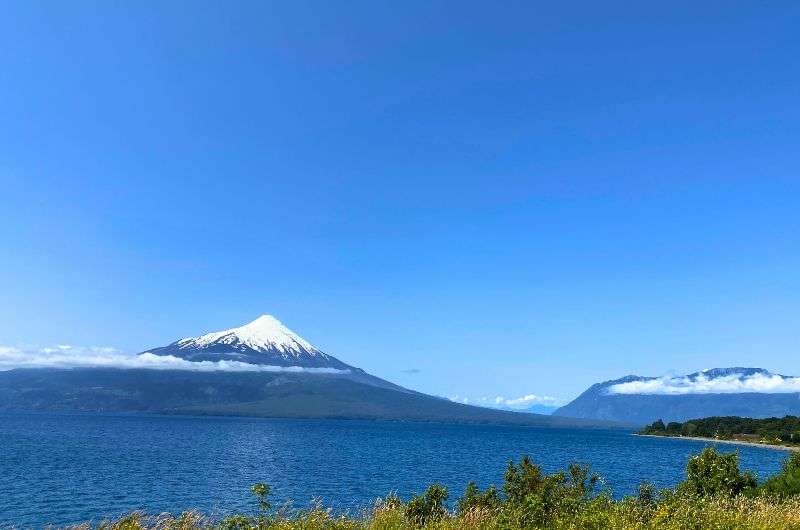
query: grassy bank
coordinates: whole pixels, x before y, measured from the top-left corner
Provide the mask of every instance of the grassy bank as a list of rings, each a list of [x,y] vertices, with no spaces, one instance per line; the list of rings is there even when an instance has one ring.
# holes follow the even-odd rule
[[[88,524],[72,528],[101,528],[110,530],[169,529],[191,530],[198,529],[236,530],[287,529],[372,529],[376,530],[429,529],[544,529],[550,530],[719,529],[800,530],[800,454],[793,454],[784,464],[782,471],[759,484],[751,473],[740,471],[737,453],[722,454],[710,447],[687,462],[686,479],[675,488],[659,491],[644,482],[640,487],[638,495],[615,501],[587,466],[572,465],[564,472],[547,474],[525,457],[519,464],[509,463],[502,487],[482,490],[471,483],[452,509],[448,507],[449,492],[441,485],[432,485],[422,494],[405,501],[393,496],[377,502],[373,508],[359,515],[340,516],[321,506],[302,511],[273,508],[269,500],[270,488],[265,483],[252,486],[254,505],[252,513],[216,519],[192,511],[176,516],[166,514],[151,516],[135,513],[115,521],[105,522],[95,526]]]
[[[271,520],[261,525],[248,523],[233,527],[222,525],[196,513],[187,513],[177,517],[166,515],[151,517],[135,514],[102,526],[108,529],[130,530],[149,529],[179,529],[183,530],[229,528],[245,528],[297,530],[301,529],[360,530],[410,530],[419,528],[445,530],[481,529],[494,530],[522,528],[564,530],[638,530],[645,529],[684,530],[691,529],[702,530],[721,529],[788,530],[800,528],[800,500],[777,501],[760,498],[753,499],[741,497],[736,499],[717,498],[686,500],[680,502],[664,503],[654,510],[643,510],[632,502],[605,503],[598,501],[578,512],[561,514],[547,523],[520,524],[490,512],[477,510],[463,515],[449,515],[426,523],[422,526],[408,519],[403,509],[380,507],[367,516],[356,518],[335,517],[323,508],[280,519]]]

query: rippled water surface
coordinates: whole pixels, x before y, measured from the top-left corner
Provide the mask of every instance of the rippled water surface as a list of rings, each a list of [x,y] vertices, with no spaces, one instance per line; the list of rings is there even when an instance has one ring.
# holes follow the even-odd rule
[[[304,507],[315,497],[339,509],[359,510],[392,490],[405,497],[436,481],[446,484],[456,498],[471,478],[483,486],[500,482],[507,462],[526,454],[551,472],[575,461],[590,463],[617,496],[633,493],[641,480],[648,480],[659,486],[670,486],[681,480],[687,457],[703,448],[705,442],[638,437],[621,430],[564,429],[322,420],[288,420],[155,416],[65,415],[0,415],[0,526],[28,527],[103,519],[136,509],[177,512],[192,508],[218,514],[253,509],[247,487],[257,481],[271,484],[277,501],[293,500],[295,506]],[[723,446],[722,450],[740,450],[743,467],[763,476],[777,471],[786,454],[775,449]]]

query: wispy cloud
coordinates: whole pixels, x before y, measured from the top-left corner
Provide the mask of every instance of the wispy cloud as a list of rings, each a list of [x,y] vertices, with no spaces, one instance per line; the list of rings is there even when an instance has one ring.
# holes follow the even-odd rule
[[[499,396],[495,398],[495,401],[509,407],[525,407],[536,404],[545,405],[554,405],[556,401],[555,397],[532,394],[528,394],[520,397],[506,399]]]
[[[69,368],[92,367],[169,370],[247,372],[294,372],[323,373],[346,373],[350,371],[330,368],[287,367],[267,365],[259,365],[235,361],[190,361],[173,356],[160,356],[149,353],[134,355],[125,353],[115,348],[104,346],[85,347],[62,344],[61,345],[33,348],[20,348],[8,346],[0,346],[0,372],[18,368]]]
[[[421,373],[421,370],[417,368],[408,368],[410,369],[406,369],[402,370],[402,373],[409,374],[417,374]]]
[[[517,409],[522,410],[534,405],[556,406],[557,401],[555,397],[545,395],[527,394],[522,396],[513,398],[507,398],[503,396],[472,398],[456,395],[448,397],[450,400],[461,403],[496,408]]]
[[[609,387],[608,392],[612,394],[651,394],[674,395],[697,394],[733,393],[789,393],[800,392],[800,377],[785,377],[780,375],[758,373],[746,376],[742,374],[734,374],[710,378],[701,373],[696,378],[682,377],[665,377],[641,381],[622,383]]]

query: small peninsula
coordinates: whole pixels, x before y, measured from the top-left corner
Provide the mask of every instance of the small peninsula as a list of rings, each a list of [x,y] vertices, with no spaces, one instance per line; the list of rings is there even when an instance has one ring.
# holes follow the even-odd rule
[[[683,422],[670,422],[666,424],[660,419],[640,431],[638,435],[658,436],[708,440],[755,445],[773,446],[795,450],[800,450],[800,417],[794,416],[777,417],[758,419],[730,416],[694,419]]]

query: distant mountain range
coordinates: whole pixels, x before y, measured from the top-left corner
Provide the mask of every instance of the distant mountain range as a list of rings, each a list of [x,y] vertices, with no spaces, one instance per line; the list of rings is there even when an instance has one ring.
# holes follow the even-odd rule
[[[155,413],[305,418],[343,418],[555,426],[586,426],[608,424],[602,422],[497,410],[466,405],[412,391],[367,373],[323,352],[270,316],[265,315],[241,327],[178,340],[166,346],[150,349],[138,355],[143,363],[128,363],[128,367],[19,368],[0,372],[0,411],[148,412]],[[142,368],[139,364],[149,364],[157,368]]]
[[[558,409],[559,407],[555,405],[536,403],[525,406],[513,406],[491,403],[486,404],[481,403],[480,406],[484,406],[495,409],[502,410],[533,414],[550,415]]]
[[[574,400],[554,412],[555,416],[614,421],[640,425],[648,424],[657,420],[682,422],[691,419],[715,416],[737,416],[757,418],[800,414],[800,378],[776,374],[760,368],[746,368],[737,367],[706,370],[682,376],[662,377],[646,377],[631,375],[622,378],[593,385]]]
[[[550,415],[554,413],[559,407],[555,406],[540,404],[535,404],[526,408],[521,412],[537,414]]]

